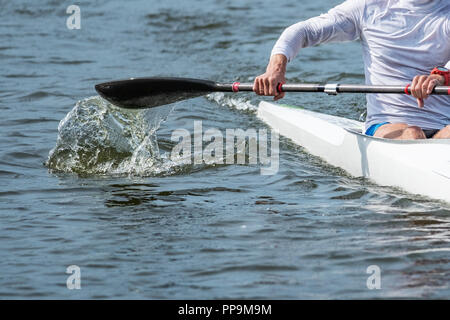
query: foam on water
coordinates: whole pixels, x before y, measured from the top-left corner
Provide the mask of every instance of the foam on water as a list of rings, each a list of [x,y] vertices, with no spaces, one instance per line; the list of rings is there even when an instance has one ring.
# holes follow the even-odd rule
[[[75,106],[58,125],[58,136],[56,145],[50,152],[46,164],[52,171],[82,174],[118,174],[149,175],[158,174],[169,169],[160,156],[156,135],[157,130],[173,108],[168,106],[142,110],[127,110],[116,107],[97,96],[85,99],[77,102]]]
[[[247,99],[241,96],[240,97],[236,97],[230,94],[226,94],[222,92],[212,93],[207,95],[206,98],[211,101],[215,102],[221,106],[224,106],[241,111],[247,112],[256,113],[257,109],[257,106]]]

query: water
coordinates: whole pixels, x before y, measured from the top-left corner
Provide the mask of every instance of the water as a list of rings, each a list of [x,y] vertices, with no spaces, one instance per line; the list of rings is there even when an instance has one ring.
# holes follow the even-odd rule
[[[93,87],[95,83],[122,78],[146,76],[181,76],[227,81],[250,81],[264,70],[272,45],[285,26],[320,13],[340,1],[279,1],[275,7],[273,1],[127,1],[81,1],[81,30],[66,29],[66,2],[54,1],[0,1],[0,107],[2,114],[0,121],[0,298],[160,298],[164,299],[203,298],[449,298],[450,207],[445,204],[354,178],[308,154],[287,139],[280,139],[280,166],[277,175],[261,175],[259,165],[189,165],[173,161],[166,156],[176,143],[170,140],[173,130],[183,128],[192,132],[195,120],[202,120],[203,128],[217,128],[224,133],[227,128],[267,128],[254,114],[260,98],[250,94],[228,95],[216,94],[142,112],[126,112],[112,107],[97,97]],[[328,44],[305,50],[289,66],[289,81],[337,81],[353,83],[364,82],[359,43]],[[312,94],[289,94],[284,101],[310,109],[356,119],[364,112],[364,95],[327,96]],[[66,268],[72,264],[81,267],[81,290],[68,290]],[[370,264],[381,267],[381,290],[367,290],[367,268]]]

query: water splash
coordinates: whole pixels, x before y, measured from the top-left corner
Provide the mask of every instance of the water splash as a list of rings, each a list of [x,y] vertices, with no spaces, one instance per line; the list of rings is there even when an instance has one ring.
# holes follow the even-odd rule
[[[97,96],[78,101],[75,106],[58,125],[58,135],[56,146],[50,151],[48,159],[45,164],[50,169],[55,172],[75,173],[81,175],[104,174],[155,175],[169,169],[160,156],[155,132],[174,107],[162,107],[143,110],[124,110],[114,106]]]
[[[203,159],[203,164],[194,164],[193,159],[199,154],[202,158],[202,150],[191,155],[173,155],[169,152],[160,154],[156,133],[161,124],[167,117],[174,107],[166,106],[148,109],[132,110],[118,108],[100,97],[94,96],[77,102],[73,109],[62,119],[58,127],[58,136],[55,147],[51,151],[45,164],[52,172],[73,173],[83,176],[94,175],[122,175],[145,176],[183,174],[223,164],[225,159],[214,158],[214,162]],[[251,113],[256,112],[257,108],[249,101],[242,98],[237,98],[219,93],[209,95],[208,99],[214,101],[220,105]],[[248,153],[248,148],[243,152]]]

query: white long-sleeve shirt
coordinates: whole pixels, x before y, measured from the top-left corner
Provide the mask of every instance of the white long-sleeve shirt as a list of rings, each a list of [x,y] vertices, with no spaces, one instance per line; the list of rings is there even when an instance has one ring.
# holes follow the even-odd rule
[[[414,76],[423,74],[427,75],[436,66],[446,66],[450,69],[450,0],[347,0],[327,13],[293,25],[285,30],[273,48],[272,54],[284,54],[290,62],[302,48],[328,42],[360,40],[362,44],[366,84],[410,84]],[[439,129],[450,123],[450,97],[433,95],[426,99],[424,108],[419,108],[414,97],[402,94],[367,94],[367,108],[366,129],[374,124],[383,122],[398,123],[405,123],[418,126],[424,129]]]

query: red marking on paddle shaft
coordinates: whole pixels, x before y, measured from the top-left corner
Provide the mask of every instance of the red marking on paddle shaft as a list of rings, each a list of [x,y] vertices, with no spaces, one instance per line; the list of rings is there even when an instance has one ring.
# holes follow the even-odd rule
[[[232,91],[235,92],[239,92],[239,88],[240,82],[234,82],[232,86]]]
[[[283,83],[279,83],[277,89],[278,92],[283,92],[282,87]]]
[[[411,95],[410,94],[408,90],[409,86],[410,88],[410,84],[408,84],[405,88],[405,92],[407,95]]]

